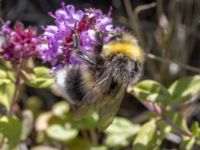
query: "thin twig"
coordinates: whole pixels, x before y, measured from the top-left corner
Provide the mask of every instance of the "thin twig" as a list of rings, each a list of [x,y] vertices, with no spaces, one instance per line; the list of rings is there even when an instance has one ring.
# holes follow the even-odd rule
[[[183,136],[193,137],[193,135],[191,133],[187,132],[184,130],[180,128],[167,117],[163,114],[162,116],[164,121],[168,124],[174,129],[176,130],[177,134],[181,135],[179,136],[185,135]]]
[[[90,139],[87,131],[86,130],[82,130],[81,133],[84,140],[89,141],[90,141]]]
[[[139,41],[139,42],[144,50],[147,52],[148,52],[147,44],[146,44],[143,33],[141,29],[141,26],[139,20],[139,16],[140,12],[153,8],[157,5],[156,4],[155,2],[139,6],[138,5],[132,13],[132,10],[130,1],[126,0],[124,0],[125,8],[128,15],[129,21],[133,30],[135,33]],[[149,63],[147,63],[150,69],[151,74],[155,74],[156,68],[155,64],[150,61],[147,62]]]
[[[134,13],[138,16],[140,15],[138,14],[142,11],[150,9],[156,7],[157,3],[156,5],[156,2],[153,2],[151,3],[139,6],[135,8]]]
[[[99,144],[98,141],[98,137],[97,133],[93,128],[91,131],[90,129],[90,134],[91,140],[94,145],[98,145]]]
[[[187,107],[192,104],[196,102],[198,99],[199,101],[200,96],[200,92],[198,93],[197,93],[194,95],[188,100],[183,103],[174,105],[172,106],[174,109],[178,109],[182,108]]]
[[[15,87],[13,97],[11,103],[10,109],[8,113],[10,115],[12,115],[13,108],[17,100],[17,98],[19,91],[20,78],[21,70],[20,72],[21,66],[21,62],[19,62],[18,66],[17,64],[16,76]]]
[[[156,0],[157,4],[157,17],[160,21],[161,16],[164,15],[163,6],[163,0]]]
[[[130,23],[131,27],[135,33],[140,42],[143,47],[145,46],[145,42],[143,38],[143,35],[140,28],[137,14],[133,13],[133,10],[132,9],[130,0],[123,0],[123,1],[127,15]]]
[[[146,57],[152,59],[162,62],[171,64],[169,63],[173,63],[183,68],[191,71],[196,72],[199,74],[200,74],[200,69],[195,67],[180,63],[172,61],[172,60],[160,57],[150,53],[145,53]]]
[[[133,121],[135,123],[142,123],[148,120],[149,118],[150,111],[147,111],[143,112],[139,114],[135,117],[130,120]]]
[[[5,138],[3,134],[0,141],[0,148],[2,148],[4,144]]]

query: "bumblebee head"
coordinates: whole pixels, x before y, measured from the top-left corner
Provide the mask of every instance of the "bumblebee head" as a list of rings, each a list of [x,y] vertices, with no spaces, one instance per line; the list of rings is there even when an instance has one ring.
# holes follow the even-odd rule
[[[127,57],[140,63],[142,63],[144,58],[142,50],[138,44],[138,43],[135,37],[129,33],[125,32],[123,32],[119,34],[114,36],[109,42],[104,44],[101,53],[101,57],[106,59],[113,56],[113,55],[120,54],[121,54]]]

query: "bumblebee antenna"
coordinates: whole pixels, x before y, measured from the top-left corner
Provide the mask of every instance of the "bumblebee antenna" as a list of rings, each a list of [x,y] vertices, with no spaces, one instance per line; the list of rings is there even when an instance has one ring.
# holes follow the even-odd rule
[[[95,65],[97,64],[93,61],[85,54],[81,51],[80,50],[80,41],[77,33],[73,35],[73,44],[75,49],[75,53],[82,59],[88,63],[94,65]]]

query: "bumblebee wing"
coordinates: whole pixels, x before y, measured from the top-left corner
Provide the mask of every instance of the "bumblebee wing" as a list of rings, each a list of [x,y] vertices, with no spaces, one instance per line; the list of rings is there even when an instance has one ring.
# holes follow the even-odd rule
[[[80,120],[80,118],[84,118],[86,116],[90,115],[94,112],[97,112],[99,107],[100,106],[103,101],[104,103],[104,98],[106,94],[109,90],[112,80],[111,76],[110,75],[110,71],[112,70],[107,70],[98,78],[93,87],[84,97],[81,101],[81,103],[75,115],[76,120]]]
[[[110,68],[106,70],[96,81],[93,87],[84,97],[82,101],[82,104],[92,104],[99,100],[106,94],[109,92],[111,83],[112,83],[112,79],[111,74],[112,68]]]
[[[115,87],[117,88],[113,90],[110,95],[105,97],[103,101],[105,101],[104,106],[101,106],[99,112],[99,120],[97,124],[97,126],[98,130],[102,131],[104,130],[111,124],[115,117],[119,109],[121,103],[123,99],[125,92],[125,88],[121,86],[122,87]]]
[[[118,85],[111,91],[109,95],[105,95],[100,98],[99,100],[92,103],[86,103],[80,106],[79,110],[78,108],[76,119],[77,119],[78,116],[78,120],[81,118],[88,116],[95,112],[98,113],[99,117],[99,119],[97,123],[97,127],[99,131],[103,131],[104,130],[111,124],[115,117],[119,109],[121,103],[123,99],[125,92],[126,91],[124,87]]]

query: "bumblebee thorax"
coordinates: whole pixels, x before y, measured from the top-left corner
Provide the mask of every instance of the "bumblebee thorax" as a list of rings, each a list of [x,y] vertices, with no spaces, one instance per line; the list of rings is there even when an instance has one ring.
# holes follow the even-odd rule
[[[114,55],[113,56],[109,58],[111,59],[105,61],[105,68],[108,68],[106,69],[111,70],[111,73],[110,73],[114,81],[124,86],[128,86],[130,82],[131,83],[135,82],[137,80],[139,73],[140,75],[141,69],[142,67],[139,65],[141,64],[134,60],[133,60],[128,57],[124,55],[119,53],[120,54]]]

